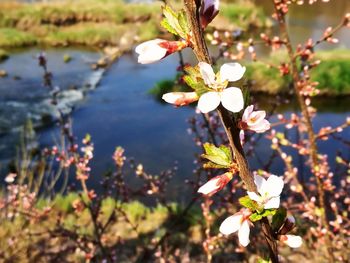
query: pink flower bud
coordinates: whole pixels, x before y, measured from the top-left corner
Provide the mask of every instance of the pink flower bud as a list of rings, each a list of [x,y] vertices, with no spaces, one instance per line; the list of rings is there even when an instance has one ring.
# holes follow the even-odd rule
[[[204,195],[210,196],[216,193],[225,187],[232,178],[232,173],[228,172],[227,173],[217,176],[211,179],[206,183],[199,188],[197,192],[200,193],[202,193]]]
[[[141,64],[148,64],[156,62],[171,54],[175,52],[183,49],[187,47],[188,43],[184,41],[170,41],[159,39],[153,39],[155,40],[150,40],[143,43],[142,43],[135,48],[135,52],[139,55],[138,58],[138,62]]]
[[[169,103],[173,104],[176,106],[184,106],[196,101],[199,99],[198,94],[197,96],[196,92],[170,92],[172,93],[167,93],[162,96],[162,99]]]
[[[205,28],[216,16],[219,12],[219,0],[203,0],[200,11],[200,20],[202,28]]]

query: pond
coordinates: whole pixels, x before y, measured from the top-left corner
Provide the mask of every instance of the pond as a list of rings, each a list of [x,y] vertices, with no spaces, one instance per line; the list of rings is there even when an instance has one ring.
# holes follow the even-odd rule
[[[86,133],[91,134],[95,147],[94,158],[92,162],[92,175],[88,183],[98,190],[101,174],[113,168],[112,154],[116,146],[125,147],[127,156],[135,158],[137,163],[143,163],[146,171],[156,174],[165,169],[172,168],[176,162],[178,169],[168,194],[179,196],[179,192],[184,192],[183,181],[192,176],[192,170],[197,166],[193,163],[195,154],[202,150],[195,145],[192,137],[187,131],[189,127],[187,119],[195,115],[194,108],[187,107],[177,108],[156,101],[148,92],[158,81],[174,78],[178,64],[178,55],[173,55],[158,63],[151,65],[138,65],[134,54],[126,54],[106,72],[90,70],[89,62],[96,60],[99,55],[91,50],[68,48],[70,49],[46,49],[50,69],[54,75],[54,83],[65,90],[64,105],[69,109],[72,104],[76,107],[72,114],[74,133],[80,141]],[[49,92],[42,84],[42,70],[38,67],[36,57],[41,49],[34,48],[14,52],[9,60],[0,65],[0,69],[6,70],[10,76],[0,79],[0,157],[3,161],[2,176],[6,169],[6,161],[15,155],[15,145],[19,135],[18,128],[28,116],[37,120],[52,110],[48,105]],[[299,19],[289,19],[290,26],[298,33],[293,34],[294,41],[306,40],[306,35],[319,36],[323,29],[322,25],[335,25],[340,14],[350,6],[346,4],[340,8],[335,8],[341,13],[331,16],[334,23],[327,19],[323,20],[323,13],[316,13],[321,10],[315,9],[312,14],[319,14],[311,24],[311,16],[304,12],[300,19],[299,14],[292,10],[292,15]],[[316,100],[320,111],[315,120],[316,131],[322,126],[335,126],[343,123],[349,114],[348,99],[334,98],[335,99]],[[271,153],[268,141],[262,138],[258,146],[254,148],[254,155],[250,157],[254,169],[261,167],[261,162],[267,161]],[[331,160],[338,151],[343,151],[344,157],[350,157],[349,148],[339,141],[333,140],[331,144],[327,141],[320,143],[320,151],[329,153]],[[57,137],[57,128],[51,126],[40,129],[38,133],[41,144],[50,146]],[[273,98],[259,95],[256,99],[261,109],[268,109]],[[281,105],[276,112],[289,114],[297,109],[294,102],[287,105]],[[340,36],[346,48],[350,48],[349,31],[340,31]],[[277,161],[271,168],[271,173],[282,174],[281,162]],[[190,51],[185,51],[185,60],[191,63],[195,61]],[[66,64],[62,59],[65,54],[72,56],[72,61]],[[349,129],[342,133],[343,138],[350,138]],[[305,24],[304,31],[297,31],[299,26]],[[327,49],[328,44],[321,47]],[[98,82],[98,88],[94,89]],[[338,1],[344,3],[348,1]]]
[[[159,80],[172,79],[176,73],[176,69],[178,62],[177,56],[171,56],[158,63],[150,65],[141,65],[136,63],[136,57],[131,54],[122,56],[105,74],[100,81],[98,89],[91,92],[79,102],[73,114],[74,133],[80,141],[86,133],[91,134],[95,147],[94,158],[92,162],[92,175],[88,183],[98,189],[98,183],[103,173],[113,168],[113,162],[111,157],[116,146],[121,146],[125,148],[127,157],[134,157],[137,163],[143,163],[147,172],[155,173],[173,167],[176,160],[178,169],[170,191],[174,194],[184,187],[182,183],[186,178],[190,178],[195,167],[194,160],[194,155],[200,151],[187,131],[189,127],[187,119],[195,115],[194,108],[188,107],[178,108],[156,101],[148,92]],[[2,89],[9,86],[19,90],[10,95],[8,90],[3,91],[3,97],[10,96],[0,103],[7,103],[14,100],[31,102],[25,106],[24,111],[31,112],[36,103],[43,103],[36,93],[43,94],[48,92],[41,84],[41,72],[36,63],[34,55],[40,50],[32,50],[15,54],[9,62],[4,64],[3,68],[15,75],[21,76],[21,80],[2,79],[1,84]],[[48,50],[47,55],[50,68],[54,74],[56,83],[63,87],[86,82],[94,72],[81,66],[89,56],[93,58],[94,54],[78,52],[73,50]],[[346,101],[341,98],[316,101],[320,105],[319,114],[315,120],[315,130],[326,125],[335,126],[341,124],[350,113]],[[264,137],[254,149],[255,153],[251,158],[253,168],[261,168],[261,162],[267,161],[271,153],[268,142]],[[349,150],[341,142],[335,141],[331,143],[324,142],[320,145],[321,151],[329,153],[332,158],[338,150],[344,150],[345,156],[350,156]],[[39,131],[40,142],[45,145],[51,145],[58,137],[56,128],[52,127]],[[3,157],[10,157],[13,152],[13,144],[5,134],[0,141],[5,150],[1,151]],[[261,108],[267,110],[273,98],[259,95],[256,99]],[[277,108],[277,113],[283,112],[287,114],[294,111],[295,105],[291,103]],[[72,63],[61,65],[63,53],[69,53],[73,58]],[[277,161],[270,170],[277,174],[282,173],[281,161]],[[22,63],[24,67],[11,68],[14,62]],[[190,61],[194,60],[189,51],[184,54]],[[342,136],[350,138],[350,131],[346,130]],[[14,132],[12,139],[19,135]],[[75,63],[81,64],[77,69]],[[9,82],[6,87],[2,85]],[[31,93],[35,99],[31,98]]]

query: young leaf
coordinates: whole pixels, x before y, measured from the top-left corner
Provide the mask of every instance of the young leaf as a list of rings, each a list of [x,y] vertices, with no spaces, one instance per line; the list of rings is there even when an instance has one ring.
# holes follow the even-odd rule
[[[263,212],[262,213],[256,212],[254,213],[249,217],[250,221],[255,222],[260,220],[264,217],[271,216],[269,215],[273,215],[277,212],[276,211],[275,209],[269,209],[267,210],[263,210]]]
[[[284,222],[287,214],[287,210],[285,208],[281,207],[276,211],[276,212],[272,219],[272,225],[271,223],[272,228],[274,231],[278,231],[280,229]]]
[[[170,25],[167,19],[163,18],[160,23],[160,25],[170,33],[176,35],[178,35],[177,31]]]
[[[185,14],[183,10],[179,12],[174,12],[176,11],[172,10],[170,6],[167,5],[163,7],[163,13],[164,17],[161,23],[162,26],[171,33],[179,36],[183,38],[184,39],[186,39],[189,33],[189,29]]]
[[[241,205],[254,211],[258,208],[258,204],[254,201],[250,199],[248,195],[240,198],[239,197],[239,202]]]
[[[232,159],[230,150],[226,147],[224,146],[216,147],[215,145],[208,143],[206,143],[202,146],[204,146],[205,154],[202,154],[202,157],[207,159],[216,164],[221,165],[227,167],[229,167]]]

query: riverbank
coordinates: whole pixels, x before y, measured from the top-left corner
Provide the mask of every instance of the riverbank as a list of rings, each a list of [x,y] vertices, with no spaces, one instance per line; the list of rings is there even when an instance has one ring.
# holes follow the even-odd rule
[[[317,87],[320,92],[317,96],[331,96],[350,95],[350,50],[340,49],[337,50],[325,51],[316,51],[315,61],[320,59],[321,63],[310,71],[311,75],[311,80],[320,83]],[[281,75],[280,71],[276,68],[272,68],[261,62],[255,62],[247,65],[247,77],[252,84],[251,89],[252,92],[265,93],[272,95],[279,94],[285,94],[289,92],[290,79]],[[270,57],[268,63],[270,64],[279,65],[279,63],[287,61],[287,56],[284,54],[278,53],[280,54],[275,54]]]
[[[53,1],[46,3],[16,3],[10,2],[0,3],[0,47],[5,48],[21,47],[37,45],[59,46],[82,45],[96,47],[122,45],[130,45],[161,36],[166,32],[158,25],[161,18],[161,2],[143,3],[126,3],[120,0],[77,0],[71,1],[65,0],[63,1]],[[228,29],[238,28],[244,31],[250,27],[262,27],[271,24],[262,10],[249,1],[238,1],[232,4],[222,4],[222,9],[216,23],[217,27],[221,25]],[[170,4],[176,8],[181,8],[180,3],[176,1]]]

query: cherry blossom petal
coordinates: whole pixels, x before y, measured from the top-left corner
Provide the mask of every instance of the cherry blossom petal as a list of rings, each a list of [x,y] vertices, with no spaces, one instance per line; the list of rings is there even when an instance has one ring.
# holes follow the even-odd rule
[[[249,225],[248,220],[244,220],[240,227],[238,233],[239,242],[242,246],[246,247],[250,242],[249,237],[250,232],[250,228]]]
[[[293,248],[298,248],[302,245],[303,241],[302,243],[302,238],[300,236],[292,235],[286,235],[284,236],[288,239],[282,241],[290,247]]]
[[[215,82],[215,74],[213,70],[212,66],[205,62],[199,62],[198,64],[201,75],[206,85],[213,85]]]
[[[255,174],[254,177],[254,182],[257,187],[258,192],[261,194],[263,193],[261,191],[263,187],[266,182],[266,181],[262,176]]]
[[[249,129],[255,131],[257,133],[261,133],[265,132],[270,129],[271,125],[270,127],[270,122],[267,120],[265,119],[260,122],[252,126],[249,126]]]
[[[163,95],[162,98],[164,100],[168,103],[175,104],[173,105],[179,106],[183,106],[198,100],[198,95],[194,92],[171,92]]]
[[[239,134],[241,145],[243,145],[245,141],[245,137],[244,130],[241,130]]]
[[[268,200],[264,205],[264,209],[275,209],[279,208],[280,204],[280,198],[279,196],[277,197],[273,197]]]
[[[215,109],[219,106],[220,102],[220,96],[218,92],[206,92],[208,93],[204,93],[199,99],[198,104],[198,109],[203,113],[207,113]]]
[[[259,202],[261,201],[261,196],[258,195],[254,192],[247,191],[247,193],[250,199],[254,201]]]
[[[249,116],[248,121],[247,119],[247,124],[250,125],[254,125],[261,122],[261,121],[265,119],[266,115],[266,112],[264,111],[253,111]]]
[[[167,49],[163,48],[158,44],[162,43],[167,41],[165,40],[159,39],[155,39],[153,40],[147,41],[143,43],[142,43],[135,48],[135,53],[139,54],[138,59],[138,63],[145,64],[153,63],[154,62],[158,61],[163,58],[164,58],[167,52]]]
[[[197,192],[202,194],[207,195],[211,193],[219,188],[220,188],[219,182],[220,180],[220,178],[218,177],[211,180],[210,180],[199,188]]]
[[[235,81],[240,80],[243,76],[245,72],[246,68],[242,66],[238,63],[226,63],[222,65],[220,69],[220,77],[222,82],[226,81]]]
[[[253,111],[254,107],[254,105],[251,105],[249,106],[245,109],[243,114],[242,117],[242,121],[247,122],[248,122],[249,117],[250,115]]]
[[[242,91],[238,88],[234,87],[230,87],[223,90],[220,95],[221,95],[221,102],[224,107],[228,110],[232,112],[238,112],[242,110],[244,106],[244,101]]]
[[[225,219],[220,226],[219,230],[222,234],[227,235],[229,235],[239,230],[240,229],[243,217],[242,214],[237,213],[237,214],[231,216]]]
[[[268,194],[268,196],[272,197],[276,197],[280,195],[284,186],[284,183],[282,178],[275,175],[271,175],[267,180],[265,184],[264,185],[264,189],[262,190],[263,192]]]

